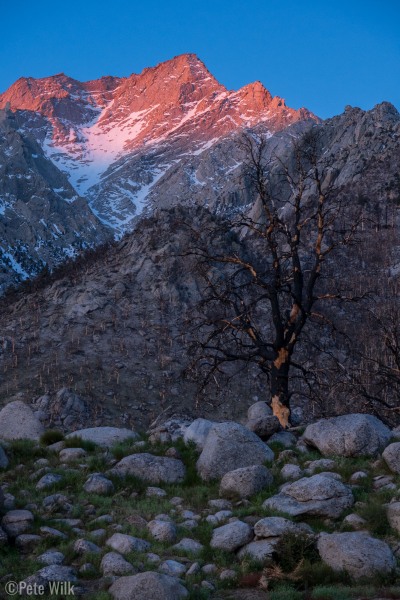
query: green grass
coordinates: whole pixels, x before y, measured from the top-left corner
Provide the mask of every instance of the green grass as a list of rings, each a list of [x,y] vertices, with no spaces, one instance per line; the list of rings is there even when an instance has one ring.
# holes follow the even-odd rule
[[[40,444],[44,446],[48,446],[57,442],[63,441],[64,439],[64,434],[60,431],[55,429],[52,429],[45,431],[40,438]]]
[[[84,440],[78,436],[72,436],[64,440],[66,448],[81,448],[88,452],[92,452],[96,450],[97,446],[94,442],[88,440]]]
[[[358,514],[367,521],[366,526],[373,536],[383,537],[391,533],[391,528],[387,518],[386,509],[381,498],[373,496],[368,499],[368,500],[364,506],[358,509]]]
[[[269,592],[268,596],[268,600],[302,600],[304,596],[301,592],[297,591],[292,585],[285,583],[283,584],[279,584],[273,591]]]
[[[13,468],[17,463],[22,462],[26,464],[32,463],[36,459],[45,457],[47,454],[46,449],[37,445],[33,440],[12,440],[9,445],[7,451],[11,463],[9,468]]]

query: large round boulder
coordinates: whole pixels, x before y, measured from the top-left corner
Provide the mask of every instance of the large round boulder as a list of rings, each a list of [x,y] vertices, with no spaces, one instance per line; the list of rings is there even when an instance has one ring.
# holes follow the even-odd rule
[[[270,461],[274,459],[274,454],[270,448],[256,435],[245,427],[235,422],[226,422],[216,424],[212,427],[206,439],[204,448],[197,462],[197,470],[204,481],[220,478],[227,473],[236,469],[249,466],[262,464],[266,461]]]
[[[372,577],[389,573],[396,567],[396,561],[390,548],[384,541],[371,537],[368,533],[362,532],[345,532],[329,534],[325,533],[320,535],[317,545],[321,559],[335,571],[346,571],[356,579]]]
[[[76,430],[66,436],[68,438],[77,437],[85,441],[89,441],[105,448],[110,448],[116,444],[131,439],[136,440],[140,437],[137,433],[131,430],[124,428],[110,427],[107,426],[103,427],[98,427]]]
[[[382,454],[382,456],[386,463],[389,468],[393,473],[400,474],[400,442],[395,442],[387,446]]]
[[[268,439],[271,435],[280,430],[280,423],[277,417],[273,415],[271,408],[264,401],[259,401],[249,407],[247,415],[247,420],[246,427],[263,439]]]
[[[38,441],[45,430],[39,419],[37,419],[30,407],[21,401],[14,401],[6,405],[0,412],[0,439],[5,440],[28,439]]]
[[[112,471],[115,474],[120,476],[133,475],[143,480],[153,484],[164,483],[170,484],[183,482],[186,472],[185,466],[181,460],[167,457],[156,456],[148,453],[138,453],[125,457],[115,465]]]
[[[367,414],[349,414],[327,419],[322,419],[308,426],[303,434],[302,439],[305,443],[316,448],[325,456],[330,456],[334,455],[351,457],[354,456],[374,456],[387,445],[392,435],[390,429],[385,426],[378,418]]]
[[[343,511],[351,507],[354,503],[354,499],[350,488],[331,476],[320,474],[310,477],[305,477],[293,483],[285,484],[281,489],[280,493],[268,499],[263,503],[263,507],[284,512],[292,516],[305,515],[305,514],[326,517],[336,518],[340,516]]]
[[[273,475],[264,465],[255,465],[253,466],[243,467],[226,473],[221,480],[219,492],[220,496],[227,498],[247,498],[259,492],[263,489],[272,484],[273,480]]]
[[[188,596],[188,592],[175,577],[170,576],[150,571],[131,576],[121,577],[116,580],[108,590],[114,600],[179,600]]]
[[[213,422],[203,418],[198,418],[191,423],[187,428],[184,433],[183,438],[186,444],[193,442],[198,450],[202,451],[204,447],[206,439],[210,431],[214,424]]]
[[[211,548],[232,552],[247,544],[253,540],[253,527],[242,521],[238,520],[214,529],[210,544]]]

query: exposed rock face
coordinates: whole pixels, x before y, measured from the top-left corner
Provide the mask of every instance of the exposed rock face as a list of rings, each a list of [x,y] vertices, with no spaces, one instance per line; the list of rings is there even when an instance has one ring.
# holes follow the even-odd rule
[[[295,516],[306,514],[336,518],[346,509],[351,507],[354,502],[354,498],[350,489],[334,478],[320,474],[307,478],[303,478],[293,483],[287,484],[282,488],[280,493],[268,499],[264,502],[263,506],[284,512],[290,515]]]
[[[126,78],[107,77],[96,81],[82,83],[60,74],[43,79],[21,78],[0,97],[0,109],[8,104],[15,114],[19,129],[28,130],[43,148],[47,156],[60,170],[68,173],[72,185],[78,194],[87,196],[94,211],[102,221],[121,231],[130,225],[157,186],[168,181],[171,188],[178,187],[176,166],[180,165],[182,173],[178,177],[182,183],[186,180],[184,196],[194,187],[202,187],[204,177],[192,166],[191,161],[225,136],[242,128],[261,123],[271,132],[278,131],[293,123],[317,118],[303,108],[298,111],[287,108],[283,99],[272,96],[258,81],[232,93],[217,82],[198,58],[192,54],[185,54]],[[217,194],[207,177],[214,199]]]
[[[333,455],[348,456],[373,456],[386,446],[391,437],[391,431],[378,419],[372,415],[358,414],[350,414],[328,419],[323,419],[308,426],[304,432],[303,439],[306,443],[317,448],[325,456]]]
[[[93,416],[87,402],[70,389],[66,388],[62,388],[53,394],[47,394],[36,399],[31,403],[36,415],[46,427],[59,427],[64,431],[70,431],[75,429],[79,429],[93,422]]]
[[[197,469],[199,473],[204,480],[209,480],[219,478],[229,472],[239,468],[260,464],[273,459],[274,455],[271,449],[265,444],[253,433],[246,428],[234,422],[226,422],[214,425],[207,436],[203,450],[197,462]]]
[[[29,113],[26,113],[26,126],[21,129],[14,113],[8,110],[0,110],[0,294],[9,285],[36,274],[47,264],[51,267],[84,249],[95,245],[109,238],[110,234],[90,210],[86,201],[76,193],[65,175],[45,155],[43,148],[32,133]],[[43,117],[31,113],[32,118],[44,123]]]
[[[17,401],[8,403],[0,412],[0,439],[7,440],[24,439],[28,439],[37,441],[44,432],[44,427],[36,417],[30,407],[21,401]]]
[[[336,571],[346,570],[350,575],[356,579],[373,577],[377,574],[389,573],[395,568],[396,562],[392,552],[386,543],[362,532],[345,532],[347,533],[321,534],[318,540],[318,550],[323,561]]]
[[[121,476],[128,475],[134,475],[152,484],[165,483],[177,483],[183,481],[186,471],[185,467],[181,460],[171,458],[155,456],[147,453],[141,453],[128,456],[124,458],[116,464],[113,470],[116,474]]]
[[[149,600],[177,600],[188,597],[188,591],[179,582],[176,578],[163,574],[152,572],[144,572],[133,576],[121,577],[115,581],[109,589],[109,592],[114,600]]]

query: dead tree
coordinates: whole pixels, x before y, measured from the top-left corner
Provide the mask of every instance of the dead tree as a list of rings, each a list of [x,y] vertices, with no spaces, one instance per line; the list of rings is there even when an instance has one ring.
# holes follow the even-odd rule
[[[321,142],[317,129],[310,131],[294,144],[290,159],[284,161],[275,157],[266,158],[267,139],[246,133],[241,143],[245,159],[245,177],[254,194],[254,204],[247,212],[226,220],[212,231],[194,233],[197,240],[207,238],[206,244],[194,241],[191,251],[199,257],[199,264],[206,283],[206,290],[200,311],[203,315],[197,325],[196,362],[206,369],[206,382],[228,363],[255,363],[268,378],[269,390],[267,401],[284,428],[290,423],[291,376],[295,369],[305,376],[307,370],[304,358],[294,356],[304,329],[310,320],[323,321],[322,304],[355,299],[350,290],[341,290],[323,274],[332,255],[353,241],[358,227],[359,219],[353,215],[349,222],[345,213],[345,199],[318,165]]]

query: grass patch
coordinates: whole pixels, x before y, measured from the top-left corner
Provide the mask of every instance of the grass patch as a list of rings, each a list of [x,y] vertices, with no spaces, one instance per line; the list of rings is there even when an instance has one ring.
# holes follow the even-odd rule
[[[303,594],[295,589],[292,585],[284,583],[286,584],[279,584],[274,590],[270,592],[268,596],[269,600],[302,600]]]
[[[97,446],[95,443],[89,440],[84,440],[78,436],[74,436],[65,438],[65,448],[81,448],[88,452],[92,452],[96,450]]]
[[[368,499],[366,504],[358,510],[358,514],[367,521],[366,526],[372,535],[383,537],[391,532],[391,528],[387,518],[386,509],[383,505],[382,499],[373,496]]]
[[[22,440],[15,440],[11,441],[7,449],[7,453],[10,458],[12,462],[23,462],[24,464],[29,463],[39,458],[43,458],[46,456],[46,452],[45,448],[38,446],[37,443],[31,440],[24,439]]]
[[[278,554],[278,563],[285,573],[292,572],[299,565],[302,560],[308,560],[311,562],[318,561],[319,557],[314,538],[304,533],[295,533],[288,531],[281,536],[277,550]]]
[[[50,445],[64,440],[64,434],[59,430],[54,429],[50,429],[50,430],[45,431],[40,438],[40,444],[43,446],[50,446]]]

